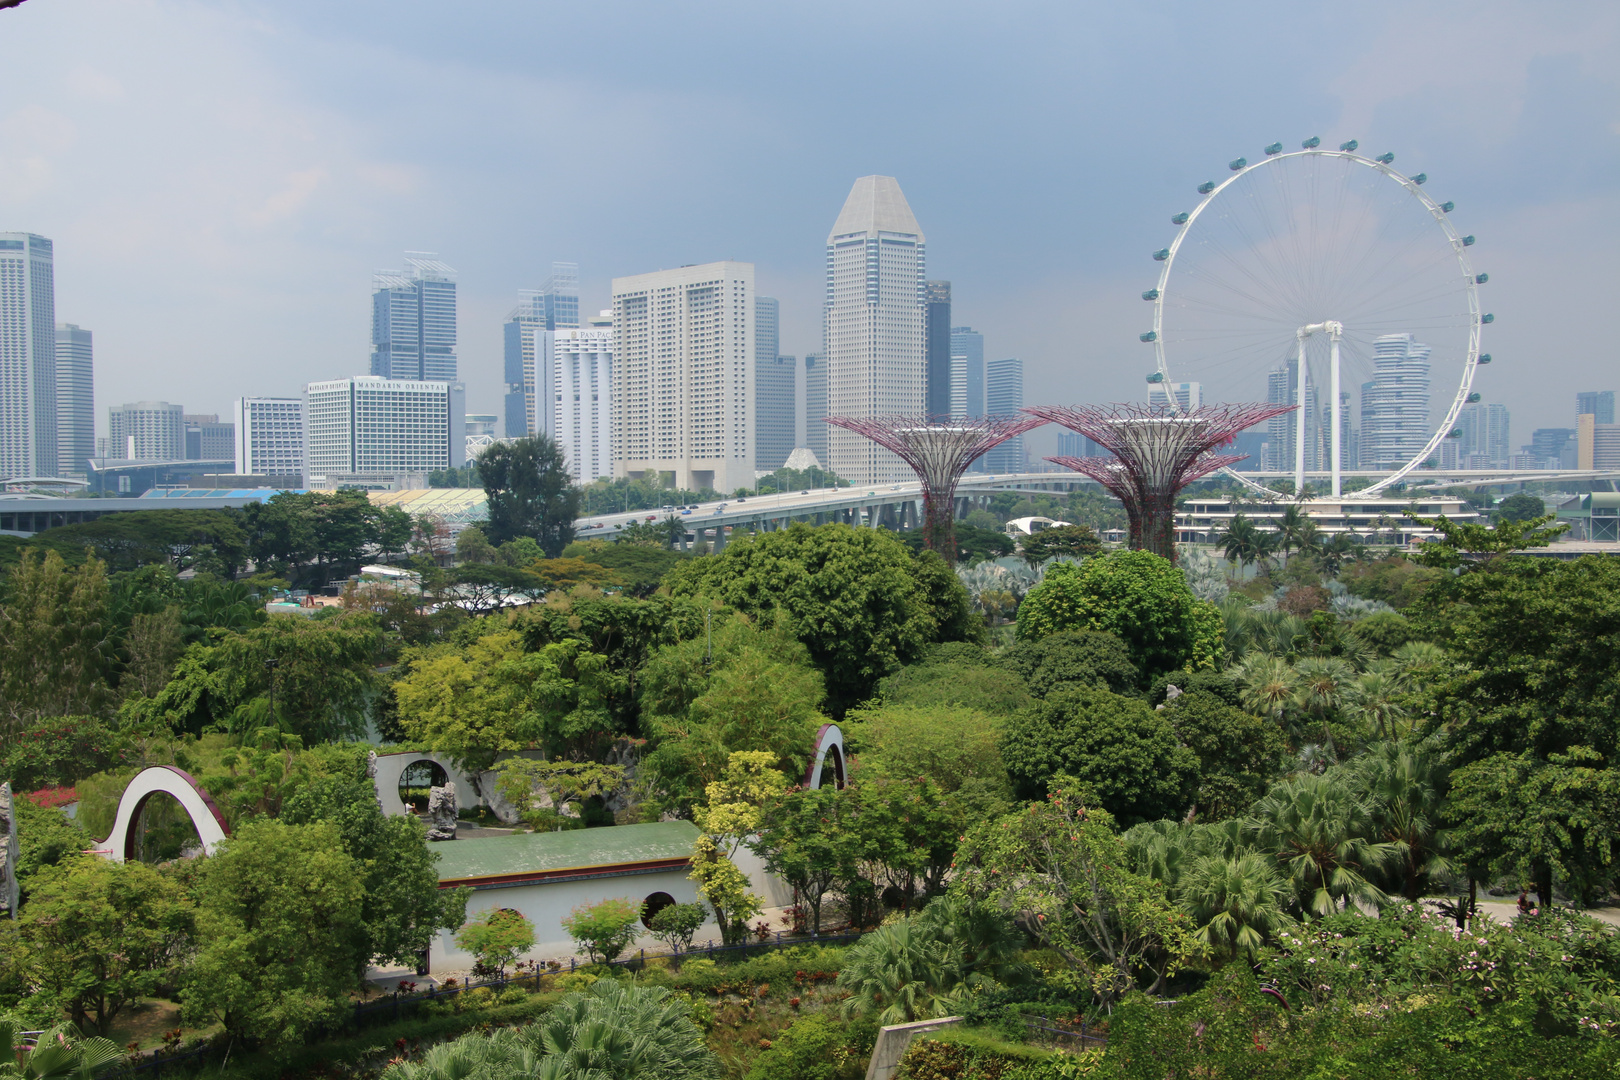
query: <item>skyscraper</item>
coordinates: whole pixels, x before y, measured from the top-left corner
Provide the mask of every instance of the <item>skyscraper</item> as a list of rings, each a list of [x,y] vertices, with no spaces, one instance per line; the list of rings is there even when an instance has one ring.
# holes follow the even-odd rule
[[[242,475],[302,476],[305,463],[305,439],[302,398],[245,397],[236,401],[234,408],[235,472]]]
[[[1021,359],[1009,358],[987,362],[985,366],[985,414],[992,416],[1017,416],[1024,405],[1023,363]],[[993,474],[1021,472],[1026,467],[1023,439],[1020,435],[1001,443],[983,456],[987,471]]]
[[[1532,431],[1532,440],[1527,449],[1537,462],[1536,467],[1565,467],[1562,463],[1562,456],[1576,434],[1576,428],[1543,428]]]
[[[55,335],[56,394],[59,463],[56,475],[81,477],[87,474],[87,462],[95,453],[93,382],[93,347],[92,332],[70,323],[57,325]]]
[[[761,471],[773,471],[783,466],[795,446],[795,359],[779,354],[779,303],[774,297],[755,297],[756,352],[755,389],[755,469]]]
[[[1172,397],[1180,410],[1184,412],[1202,406],[1202,395],[1201,384],[1197,382],[1181,382],[1179,383],[1156,383],[1149,386],[1149,404],[1168,406]]]
[[[981,416],[986,414],[984,343],[982,334],[967,326],[961,326],[950,329],[950,396],[949,412],[955,416]],[[983,471],[982,458],[973,468]]]
[[[566,455],[575,481],[581,484],[612,477],[613,330],[611,312],[604,312],[590,319],[588,328],[560,328],[553,331],[556,398],[551,431]]]
[[[0,474],[0,478],[52,476],[59,471],[53,245],[48,238],[25,232],[0,232]]]
[[[556,391],[550,380],[554,340],[537,342],[537,334],[579,327],[578,264],[557,261],[541,289],[520,291],[520,304],[509,314],[504,329],[504,422],[506,437],[513,438],[535,433],[553,434],[550,404]]]
[[[1615,412],[1615,391],[1606,391],[1577,392],[1577,415],[1590,414],[1594,416],[1596,424],[1613,424]]]
[[[728,491],[754,485],[754,386],[755,350],[754,265],[726,261],[613,279],[614,369],[612,444],[615,477],[655,476],[677,489]]]
[[[159,401],[143,401],[109,408],[109,457],[138,460],[169,461],[185,460],[185,427],[182,405]]]
[[[338,483],[367,473],[378,478],[462,467],[465,463],[465,398],[463,385],[441,381],[385,379],[376,375],[310,383],[305,386],[306,478],[312,483]]]
[[[823,350],[828,364],[829,414],[842,416],[917,415],[926,409],[926,307],[925,238],[894,177],[866,176],[855,183],[827,239]],[[829,431],[829,468],[839,476],[859,484],[907,480],[914,475],[897,456],[852,431],[840,428]]]
[[[454,382],[458,376],[455,347],[457,339],[456,272],[428,252],[406,252],[406,269],[377,271],[374,278],[371,374],[384,378]]]
[[[822,466],[826,467],[829,457],[829,437],[830,427],[824,422],[829,413],[828,368],[824,354],[814,353],[805,356],[805,444],[815,455]]]
[[[927,413],[932,416],[954,413],[952,402],[951,297],[951,283],[947,281],[928,281],[925,287],[926,304],[927,380]]]
[[[1362,467],[1381,469],[1400,467],[1421,452],[1432,433],[1429,418],[1430,347],[1416,341],[1412,334],[1389,334],[1375,339],[1374,379],[1361,388],[1360,463]]]

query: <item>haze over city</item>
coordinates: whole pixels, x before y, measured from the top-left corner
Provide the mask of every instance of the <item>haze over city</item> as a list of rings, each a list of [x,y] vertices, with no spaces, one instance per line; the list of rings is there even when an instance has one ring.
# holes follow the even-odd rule
[[[928,276],[953,282],[955,320],[984,332],[986,355],[1022,357],[1030,401],[1140,400],[1152,352],[1136,340],[1146,315],[1137,295],[1156,279],[1150,253],[1174,235],[1168,217],[1193,203],[1195,185],[1275,140],[1353,139],[1427,173],[1435,197],[1452,199],[1488,285],[1493,365],[1475,382],[1486,401],[1510,404],[1517,443],[1538,426],[1571,424],[1574,392],[1611,383],[1615,349],[1595,315],[1610,307],[1620,191],[1620,84],[1612,64],[1620,14],[1607,4],[1360,5],[1353,11],[1277,4],[1160,6],[1149,13],[1101,5],[826,4],[810,8],[506,5],[103,3],[94,8],[34,0],[0,19],[11,77],[0,107],[0,226],[54,238],[57,318],[95,329],[98,432],[110,404],[159,397],[223,416],[241,394],[296,395],[306,382],[368,370],[371,274],[409,250],[432,251],[459,272],[459,369],[471,413],[501,411],[501,324],[521,289],[537,287],[556,259],[580,264],[582,311],[608,306],[609,278],[728,258],[756,264],[758,293],[781,299],[782,353],[820,350],[825,235],[856,175],[895,175],[928,237]]]

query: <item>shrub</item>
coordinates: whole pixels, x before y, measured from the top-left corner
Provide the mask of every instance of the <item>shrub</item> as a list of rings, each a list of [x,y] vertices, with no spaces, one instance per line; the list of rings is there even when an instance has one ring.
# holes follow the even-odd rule
[[[534,927],[519,913],[510,909],[488,909],[469,920],[456,935],[455,940],[461,948],[473,954],[478,965],[504,977],[505,968],[534,945]]]
[[[68,786],[85,777],[120,763],[127,755],[119,750],[117,737],[93,716],[53,717],[16,734],[0,757],[0,783],[9,779],[15,792],[29,792],[49,786]]]
[[[772,1040],[772,1046],[757,1058],[743,1080],[855,1080],[862,1075],[860,1056],[849,1046],[845,1028],[821,1014],[802,1015],[788,1028]]]
[[[695,932],[708,918],[706,909],[699,903],[669,905],[657,912],[648,924],[648,928],[652,935],[678,954],[689,949]]]
[[[611,962],[619,957],[627,946],[638,936],[637,931],[640,916],[638,907],[626,898],[608,898],[596,904],[576,907],[561,923],[580,948],[585,950],[593,962]]]

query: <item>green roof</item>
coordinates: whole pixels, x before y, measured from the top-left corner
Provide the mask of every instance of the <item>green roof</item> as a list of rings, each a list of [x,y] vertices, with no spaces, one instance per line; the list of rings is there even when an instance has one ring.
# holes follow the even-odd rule
[[[630,864],[689,858],[700,831],[692,822],[677,821],[448,841],[432,843],[429,848],[439,856],[438,872],[441,882],[516,875],[547,875],[576,870],[586,871]]]

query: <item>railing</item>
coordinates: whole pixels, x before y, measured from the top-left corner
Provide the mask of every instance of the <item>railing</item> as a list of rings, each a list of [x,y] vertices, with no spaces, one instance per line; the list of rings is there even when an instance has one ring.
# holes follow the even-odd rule
[[[1025,1022],[1031,1038],[1056,1045],[1066,1045],[1079,1049],[1086,1049],[1088,1043],[1098,1046],[1106,1046],[1107,1042],[1106,1036],[1091,1034],[1088,1022],[1082,1021],[1080,1030],[1076,1031],[1056,1026],[1049,1017],[1028,1017]]]

